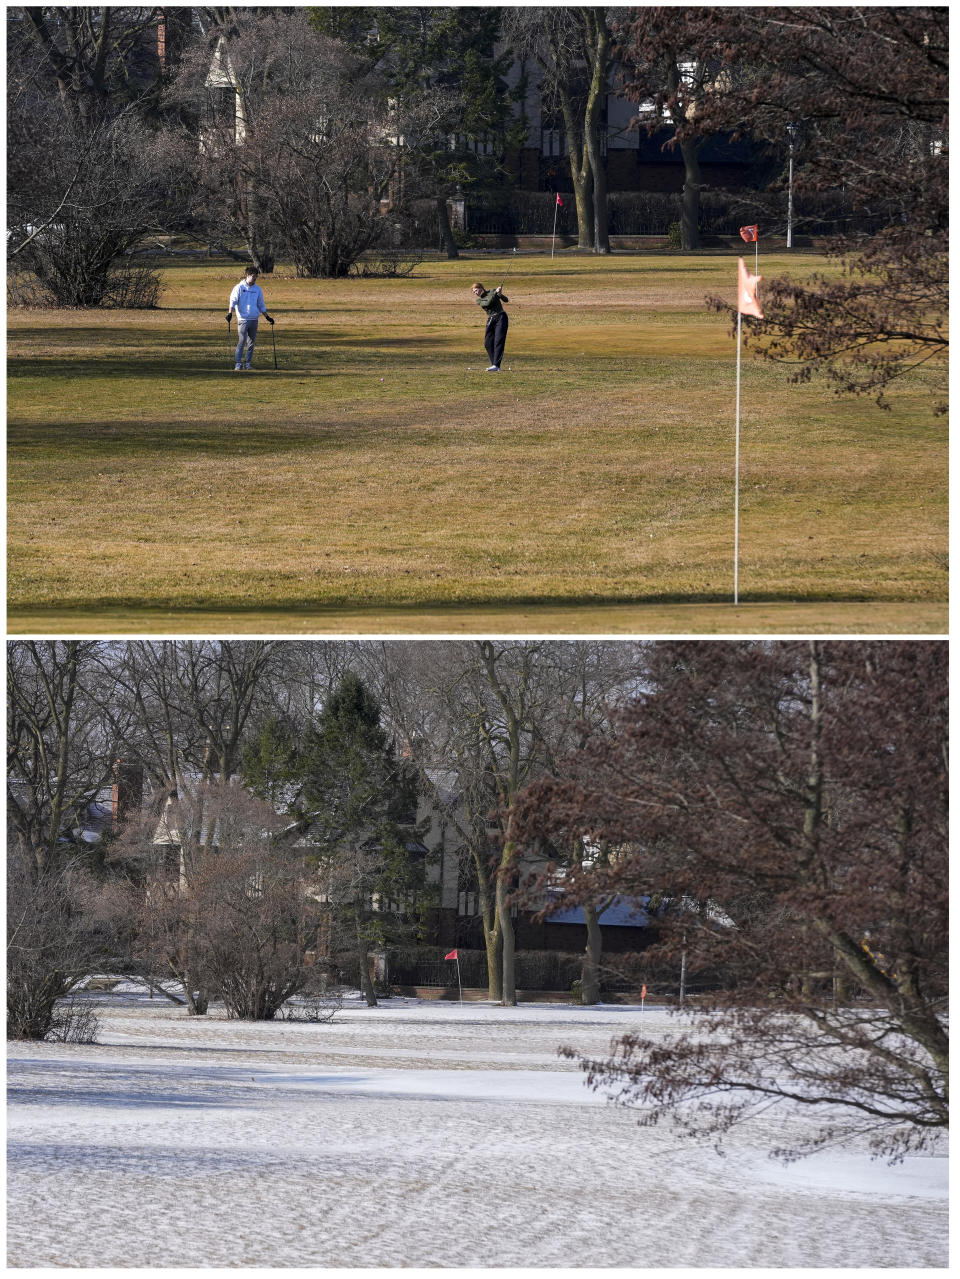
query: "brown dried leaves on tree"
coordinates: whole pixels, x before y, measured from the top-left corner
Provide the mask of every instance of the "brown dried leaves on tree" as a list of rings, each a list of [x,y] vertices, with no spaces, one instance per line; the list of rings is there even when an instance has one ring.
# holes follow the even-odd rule
[[[886,389],[904,374],[925,365],[938,392],[945,378],[947,343],[948,229],[948,12],[946,7],[878,8],[867,7],[635,9],[619,29],[621,59],[627,67],[625,91],[637,101],[648,99],[675,122],[678,146],[717,133],[749,137],[786,158],[789,126],[795,126],[794,191],[798,199],[828,193],[841,198],[850,215],[827,246],[838,267],[800,283],[785,276],[763,282],[764,321],[746,334],[769,358],[799,364],[795,381],[822,373],[842,392],[873,394],[882,406]],[[662,72],[663,65],[708,69],[705,91],[689,95],[690,72],[669,82]],[[783,219],[786,164],[769,189],[776,197],[771,218]],[[715,310],[731,313],[727,301],[708,299]],[[757,193],[760,208],[772,197]]]
[[[668,1115],[689,1134],[718,1134],[771,1099],[791,1100],[823,1117],[810,1149],[854,1132],[867,1132],[874,1150],[895,1158],[924,1146],[947,1122],[947,651],[942,643],[661,644],[654,648],[648,692],[617,717],[615,737],[592,736],[559,777],[528,792],[524,827],[527,840],[584,838],[615,849],[608,866],[567,874],[567,900],[592,901],[611,892],[653,898],[663,936],[651,960],[678,964],[681,951],[702,986],[693,1020],[666,1039],[627,1036],[608,1060],[583,1062],[594,1085],[644,1109],[644,1124]]]

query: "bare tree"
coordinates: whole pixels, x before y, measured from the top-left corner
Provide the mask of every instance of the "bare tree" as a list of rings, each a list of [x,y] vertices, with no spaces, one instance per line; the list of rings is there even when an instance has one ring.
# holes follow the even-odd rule
[[[624,63],[629,71],[626,91],[639,102],[649,95],[659,110],[668,112],[681,148],[713,133],[745,134],[786,156],[788,136],[795,139],[794,188],[799,196],[842,195],[849,225],[839,225],[828,249],[841,268],[799,284],[787,276],[764,281],[764,321],[750,336],[771,359],[798,362],[797,381],[822,373],[842,392],[874,394],[883,405],[885,387],[919,366],[936,376],[946,368],[948,284],[948,15],[945,7],[814,7],[757,9],[633,9],[618,29]],[[651,68],[664,65],[681,69],[652,93]],[[772,185],[785,205],[786,163]],[[715,309],[729,313],[729,304],[714,298]]]
[[[196,212],[215,238],[243,237],[253,262],[262,270],[272,271],[278,251],[288,254],[300,276],[345,277],[363,252],[388,241],[404,216],[396,198],[404,143],[434,110],[427,99],[412,104],[402,117],[381,83],[346,46],[319,33],[303,10],[262,13],[249,13],[199,42],[184,56],[169,98],[183,118],[176,154],[194,178]],[[383,217],[383,201],[392,202],[390,219]]]
[[[95,964],[116,949],[114,898],[110,886],[95,877],[96,845],[87,841],[90,831],[101,823],[93,811],[113,777],[120,726],[105,720],[100,709],[111,700],[113,683],[99,661],[105,646],[96,641],[15,641],[7,645],[7,776],[8,872],[7,887],[8,1033],[16,1037],[45,1038],[54,1028],[58,1006]]]
[[[12,641],[7,648],[7,818],[14,840],[39,874],[54,870],[82,846],[82,835],[88,821],[90,806],[112,779],[118,736],[116,727],[104,723],[100,707],[111,698],[111,682],[104,677],[97,657],[103,646],[97,641]]]
[[[703,186],[699,155],[710,134],[702,129],[699,120],[704,102],[718,93],[714,29],[705,40],[699,10],[654,7],[631,12],[615,26],[615,37],[621,40],[616,50],[624,70],[625,93],[642,107],[637,126],[653,133],[668,129],[671,135],[667,145],[678,147],[684,163],[684,180],[681,207],[681,247],[688,251],[699,248],[700,194]]]
[[[195,761],[204,779],[218,778],[228,782],[237,771],[243,735],[256,699],[265,695],[265,678],[277,666],[278,646],[276,641],[179,641],[176,651],[177,662],[174,674],[187,709],[203,735],[202,758]]]
[[[543,76],[541,95],[544,105],[558,104],[564,123],[578,222],[579,247],[599,253],[609,253],[606,165],[601,146],[601,114],[607,92],[611,45],[609,10],[602,6],[561,6],[553,7],[524,7],[505,11],[504,30],[519,57],[532,56]]]
[[[62,857],[56,865],[47,864],[40,872],[22,847],[15,845],[7,851],[7,962],[6,981],[8,1038],[42,1040],[54,1036],[71,1037],[75,1016],[69,1006],[70,995],[93,970],[114,952],[123,931],[124,917],[122,898],[111,886],[96,881],[81,856]]]
[[[594,737],[568,765],[566,778],[534,787],[525,814],[526,835],[591,835],[620,851],[607,867],[586,868],[567,885],[572,900],[610,890],[660,899],[664,941],[655,954],[676,958],[681,949],[716,988],[701,998],[693,1026],[667,1042],[635,1034],[621,1039],[611,1059],[584,1062],[593,1082],[644,1108],[643,1124],[668,1115],[686,1132],[718,1134],[772,1099],[835,1108],[836,1121],[825,1119],[809,1148],[865,1130],[875,1150],[895,1157],[924,1146],[947,1121],[947,891],[947,651],[943,643],[657,645],[646,694],[617,718],[614,738]]]
[[[154,978],[173,977],[181,987],[190,1014],[204,1015],[213,996],[224,1000],[229,1016],[251,1020],[271,1020],[285,1001],[306,988],[312,975],[308,955],[316,942],[319,908],[310,890],[301,851],[276,837],[286,823],[267,805],[236,784],[218,781],[182,786],[178,797],[168,802],[159,823],[149,822],[113,853],[114,863],[127,869],[135,927],[134,954]]]
[[[23,8],[15,11],[8,48],[8,216],[17,268],[30,272],[42,299],[60,306],[155,305],[159,292],[158,279],[148,269],[132,267],[126,258],[147,232],[162,229],[168,219],[165,192],[173,185],[168,155],[147,118],[158,83],[158,68],[146,34],[155,20],[155,10],[103,6],[89,9]]]
[[[554,770],[563,754],[574,746],[580,721],[597,723],[605,716],[605,705],[629,684],[636,670],[633,646],[589,642],[564,643],[484,641],[394,645],[381,653],[388,667],[384,691],[399,731],[419,765],[437,803],[467,849],[475,877],[486,948],[490,998],[507,1003],[516,1002],[512,908],[522,868],[514,837],[514,810],[521,788],[534,778]],[[590,930],[590,955],[585,958],[589,998],[591,965],[599,965],[600,928]]]

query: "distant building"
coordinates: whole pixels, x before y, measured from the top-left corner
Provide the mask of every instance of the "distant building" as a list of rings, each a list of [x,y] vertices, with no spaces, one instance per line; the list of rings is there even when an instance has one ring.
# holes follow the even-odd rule
[[[637,191],[665,193],[682,191],[684,176],[680,149],[664,148],[674,134],[668,125],[651,135],[637,120],[642,108],[615,92],[619,72],[613,67],[608,77],[609,87],[600,110],[600,149],[605,161],[609,192]],[[517,60],[505,79],[512,90],[525,81],[526,90],[523,100],[515,106],[517,115],[527,123],[527,138],[511,166],[516,188],[525,191],[572,191],[568,160],[569,146],[560,112],[548,110],[541,99],[542,75],[534,62]],[[759,160],[756,147],[746,140],[736,142],[716,136],[705,143],[699,158],[705,186],[734,190],[750,185]]]

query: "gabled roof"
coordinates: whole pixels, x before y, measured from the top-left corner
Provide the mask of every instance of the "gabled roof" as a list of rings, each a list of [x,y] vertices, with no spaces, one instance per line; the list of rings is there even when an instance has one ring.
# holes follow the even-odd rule
[[[611,903],[598,917],[601,925],[605,927],[648,927],[651,921],[645,908],[650,899],[649,896],[634,898],[616,896]],[[585,925],[586,921],[582,906],[566,908],[548,916],[544,922],[577,925]]]
[[[230,60],[225,37],[220,35],[217,41],[205,81],[205,88],[227,88],[236,89],[237,78]]]

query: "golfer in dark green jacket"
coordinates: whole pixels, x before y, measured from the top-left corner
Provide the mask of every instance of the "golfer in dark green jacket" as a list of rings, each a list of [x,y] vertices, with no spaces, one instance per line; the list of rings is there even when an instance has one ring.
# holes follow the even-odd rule
[[[489,291],[479,282],[474,284],[472,291],[479,306],[484,309],[487,317],[485,329],[485,347],[491,363],[486,372],[499,372],[503,356],[508,326],[508,317],[501,303],[510,301],[502,292],[502,285]]]

